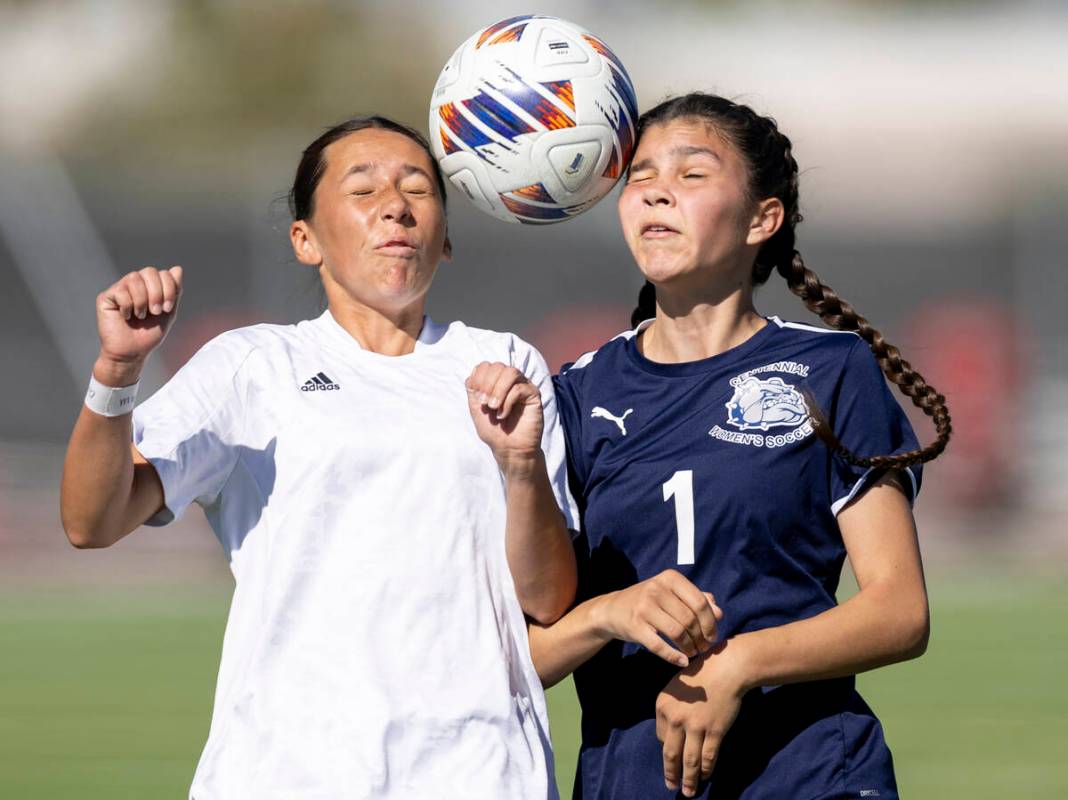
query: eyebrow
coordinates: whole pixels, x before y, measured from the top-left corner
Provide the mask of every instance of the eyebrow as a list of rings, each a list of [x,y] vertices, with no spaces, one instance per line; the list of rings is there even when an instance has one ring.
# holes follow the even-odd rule
[[[369,162],[354,165],[350,167],[342,178],[342,182],[354,174],[361,174],[371,171],[375,165]],[[402,168],[402,175],[405,177],[415,174],[421,175],[431,181],[431,176],[423,168],[410,164],[405,164]]]
[[[682,157],[694,155],[706,155],[720,162],[718,154],[708,147],[689,145],[678,146],[669,151],[669,156]],[[652,159],[647,158],[640,161],[632,163],[630,167],[631,172],[652,168],[653,164]]]
[[[680,155],[684,156],[693,155],[707,155],[718,161],[720,160],[719,155],[710,148],[702,146],[691,146],[680,146],[675,148],[671,151],[671,155]]]

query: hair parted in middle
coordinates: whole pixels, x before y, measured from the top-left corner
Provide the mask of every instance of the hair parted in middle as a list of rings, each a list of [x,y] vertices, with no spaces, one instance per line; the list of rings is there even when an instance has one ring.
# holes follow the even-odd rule
[[[439,165],[425,137],[413,128],[383,116],[373,115],[352,117],[329,128],[304,149],[288,197],[290,212],[294,220],[307,220],[314,214],[314,199],[315,191],[326,169],[324,152],[329,145],[357,131],[368,129],[388,130],[406,136],[420,146],[428,154],[433,170],[433,176],[439,192],[443,208],[447,208],[447,197],[445,181]]]
[[[856,332],[866,341],[887,378],[932,419],[936,430],[936,439],[924,448],[896,455],[858,456],[839,441],[818,408],[809,409],[818,434],[831,448],[852,464],[879,469],[895,469],[930,461],[943,452],[953,431],[944,396],[937,392],[865,318],[806,267],[796,247],[796,227],[803,219],[799,206],[799,171],[790,139],[780,131],[774,118],[762,116],[747,106],[716,95],[696,92],[665,100],[639,117],[636,134],[637,143],[648,128],[678,120],[697,120],[705,123],[741,156],[747,172],[746,196],[751,204],[774,197],[782,201],[785,217],[779,230],[759,248],[752,270],[752,284],[756,287],[766,282],[773,271],[777,271],[791,289],[824,323],[835,330]],[[631,317],[632,327],[656,314],[655,286],[647,281],[639,293],[638,305]]]

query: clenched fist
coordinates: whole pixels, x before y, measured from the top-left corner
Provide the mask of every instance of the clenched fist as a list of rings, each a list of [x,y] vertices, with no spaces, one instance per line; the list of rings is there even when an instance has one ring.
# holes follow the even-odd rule
[[[543,428],[543,415],[539,389],[520,370],[501,363],[481,362],[466,381],[470,412],[478,435],[491,449],[503,473],[508,477],[514,474],[526,474],[541,459],[541,440]]]
[[[182,285],[182,267],[176,266],[164,270],[148,267],[129,273],[99,295],[96,302],[98,330],[101,343],[100,355],[94,368],[95,377],[105,385],[120,386],[135,383],[148,356],[160,345],[176,316]]]

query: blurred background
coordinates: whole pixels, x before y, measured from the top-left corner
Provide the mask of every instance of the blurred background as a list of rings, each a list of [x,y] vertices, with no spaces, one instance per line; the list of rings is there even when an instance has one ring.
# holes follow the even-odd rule
[[[916,507],[932,600],[933,636],[924,658],[860,677],[861,689],[884,721],[905,798],[1068,797],[1068,644],[1068,490],[1068,328],[1061,319],[1068,303],[1068,8],[1061,2],[877,1],[638,2],[476,3],[200,0],[0,0],[0,477],[0,798],[183,798],[204,740],[232,582],[220,549],[197,508],[168,528],[142,529],[107,551],[74,551],[57,521],[63,445],[78,412],[96,350],[93,297],[123,273],[144,266],[184,265],[187,287],[180,318],[145,379],[145,397],[207,340],[222,330],[258,321],[291,322],[320,313],[317,278],[290,255],[285,197],[302,148],[332,123],[355,113],[382,112],[425,131],[429,96],[439,70],[461,40],[496,19],[531,12],[564,16],[602,36],[628,66],[643,110],[673,92],[715,90],[774,116],[792,139],[803,171],[800,246],[808,264],[873,322],[948,397],[956,433],[947,455],[929,469]],[[640,281],[616,225],[614,195],[564,226],[527,228],[491,221],[454,192],[449,216],[456,257],[440,271],[429,302],[433,317],[519,333],[539,345],[554,368],[625,328]],[[561,789],[569,797],[579,730],[572,690],[566,683],[550,694]],[[757,297],[762,312],[815,323],[775,276]],[[933,432],[917,417],[922,440]]]

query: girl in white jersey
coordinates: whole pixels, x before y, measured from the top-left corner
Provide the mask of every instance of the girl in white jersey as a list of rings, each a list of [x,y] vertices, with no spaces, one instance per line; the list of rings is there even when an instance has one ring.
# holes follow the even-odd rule
[[[444,182],[422,136],[382,117],[349,120],[327,132],[305,151],[293,186],[291,239],[298,261],[318,269],[330,308],[322,316],[290,326],[260,325],[227,332],[207,344],[164,388],[130,414],[139,374],[175,319],[182,283],[182,269],[133,271],[96,298],[101,349],[86,402],[72,434],[62,482],[62,516],[69,540],[77,547],[108,547],[142,524],[165,525],[194,501],[202,507],[229,559],[236,585],[224,642],[211,728],[189,795],[196,800],[294,798],[543,798],[556,796],[543,693],[529,657],[523,614],[546,623],[558,617],[573,599],[576,567],[566,527],[576,526],[567,498],[563,446],[546,365],[536,350],[513,335],[436,323],[424,315],[425,298],[439,260],[449,257]]]

